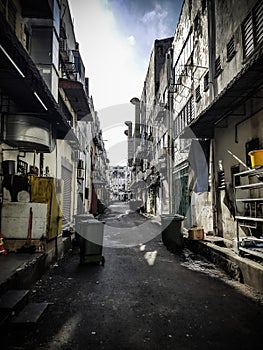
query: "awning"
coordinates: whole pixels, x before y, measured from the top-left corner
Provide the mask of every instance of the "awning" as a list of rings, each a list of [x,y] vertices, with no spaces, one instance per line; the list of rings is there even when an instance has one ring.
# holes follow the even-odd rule
[[[16,103],[16,113],[37,114],[38,117],[51,122],[56,132],[58,138],[64,138],[71,128],[59,105],[54,98],[31,58],[12,30],[0,12],[0,58],[1,62],[0,73],[0,89]]]
[[[213,138],[214,130],[216,124],[225,117],[233,112],[236,108],[240,106],[251,96],[255,94],[263,83],[263,49],[261,49],[255,56],[227,86],[205,110],[185,129],[180,137],[183,138],[191,138],[195,136],[201,138]]]
[[[93,121],[87,96],[82,83],[78,81],[68,79],[64,79],[60,78],[59,81],[59,88],[62,88],[65,92],[73,109],[77,115],[77,119],[79,120],[83,119],[86,121]]]

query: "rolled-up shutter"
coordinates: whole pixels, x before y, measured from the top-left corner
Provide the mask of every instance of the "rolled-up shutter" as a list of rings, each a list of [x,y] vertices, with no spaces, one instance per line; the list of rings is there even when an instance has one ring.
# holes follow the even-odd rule
[[[64,184],[63,203],[63,215],[62,224],[65,225],[69,222],[71,221],[71,212],[72,192],[72,171],[63,166],[62,167],[62,179],[64,180]]]

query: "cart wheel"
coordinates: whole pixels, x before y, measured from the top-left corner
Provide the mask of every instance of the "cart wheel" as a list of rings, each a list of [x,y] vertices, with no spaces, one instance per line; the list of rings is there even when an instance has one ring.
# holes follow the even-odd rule
[[[101,258],[101,265],[104,266],[105,264],[105,259],[103,255]]]

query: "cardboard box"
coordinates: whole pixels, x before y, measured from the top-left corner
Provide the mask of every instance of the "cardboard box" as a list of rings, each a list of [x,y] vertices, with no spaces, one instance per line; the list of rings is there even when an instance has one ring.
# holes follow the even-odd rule
[[[188,230],[188,239],[195,240],[203,240],[204,238],[204,229],[202,228],[192,228]]]

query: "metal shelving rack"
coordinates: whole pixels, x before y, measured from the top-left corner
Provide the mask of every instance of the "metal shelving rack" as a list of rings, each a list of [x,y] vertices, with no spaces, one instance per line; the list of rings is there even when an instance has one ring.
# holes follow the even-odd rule
[[[260,237],[263,237],[263,167],[245,171],[234,174],[235,209],[235,217],[237,224],[237,242],[239,254],[247,253],[258,257],[263,258],[263,239],[252,235],[245,237],[244,236],[240,243],[240,227],[246,227],[250,233],[252,229],[261,231]],[[241,179],[240,180],[237,186],[237,178]],[[239,196],[242,192],[243,196]],[[241,203],[243,206],[241,204],[241,210],[239,207]],[[258,189],[257,193],[254,192]],[[243,197],[245,193],[246,197]]]

